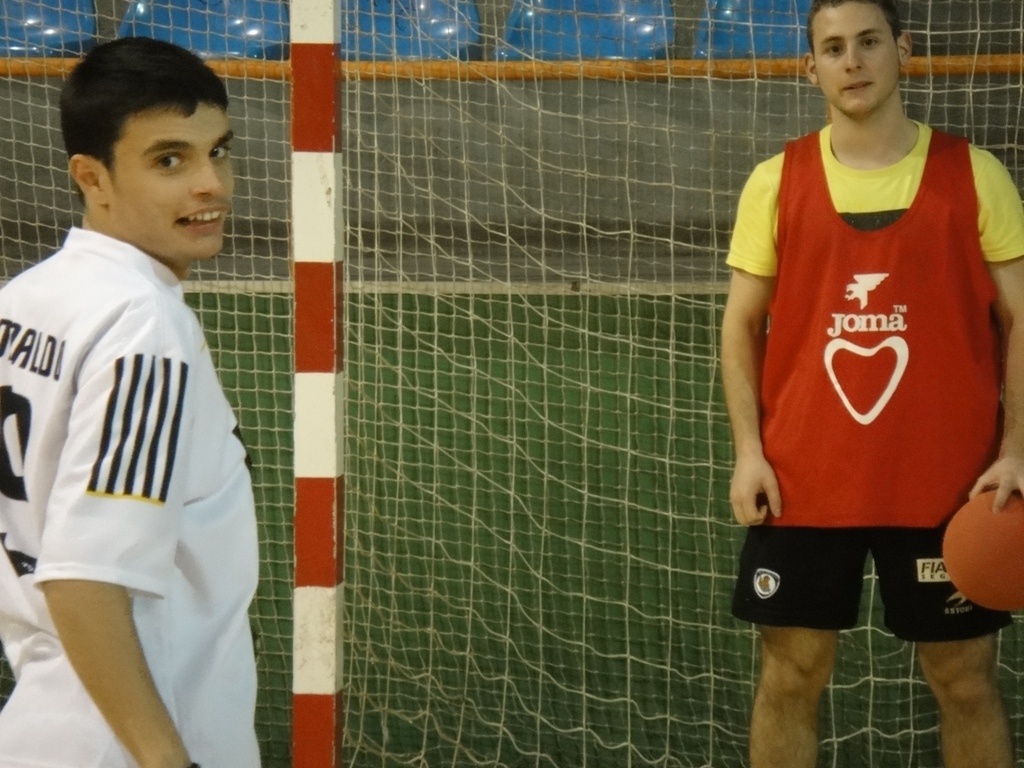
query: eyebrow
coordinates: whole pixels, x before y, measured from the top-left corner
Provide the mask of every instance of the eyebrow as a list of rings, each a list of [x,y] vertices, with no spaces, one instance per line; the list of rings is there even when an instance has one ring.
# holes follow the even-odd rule
[[[159,154],[170,151],[182,151],[191,149],[194,145],[190,142],[172,139],[168,140],[159,141],[147,148],[145,155],[152,155]],[[218,147],[230,142],[234,137],[234,131],[230,129],[214,142],[213,146]]]
[[[882,30],[877,28],[869,28],[858,33],[855,37],[858,39],[873,35],[878,35],[882,33]],[[846,39],[840,35],[833,35],[823,39],[821,42],[824,44],[837,41],[841,42]]]

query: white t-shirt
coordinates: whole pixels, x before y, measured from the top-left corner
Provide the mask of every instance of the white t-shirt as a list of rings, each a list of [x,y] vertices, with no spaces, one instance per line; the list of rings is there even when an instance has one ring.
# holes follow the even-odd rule
[[[258,579],[258,545],[251,481],[237,423],[220,387],[199,322],[183,300],[182,286],[170,270],[132,246],[91,231],[72,229],[59,252],[15,278],[0,293],[0,639],[18,682],[0,716],[0,767],[133,768],[136,764],[118,742],[76,677],[58,640],[38,582],[81,578],[123,585],[132,593],[135,623],[155,682],[190,754],[204,768],[254,768],[260,764],[254,725],[256,674],[248,610]]]

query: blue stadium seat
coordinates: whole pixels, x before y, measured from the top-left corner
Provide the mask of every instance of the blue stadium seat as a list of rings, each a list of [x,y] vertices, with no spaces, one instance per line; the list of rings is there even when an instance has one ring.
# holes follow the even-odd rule
[[[97,26],[94,0],[4,0],[0,5],[0,56],[81,56],[96,43]]]
[[[655,59],[667,57],[674,35],[674,18],[669,0],[515,0],[506,24],[503,39],[496,51],[496,58],[507,60],[535,59],[558,60],[601,59]]]
[[[811,0],[707,0],[707,6],[698,26],[694,58],[741,58],[752,57],[775,58],[799,57],[808,51],[804,26]]]
[[[401,59],[466,59],[478,57],[481,41],[480,18],[475,0],[347,0],[343,3],[340,54],[343,59],[376,60]]]
[[[289,36],[287,3],[282,0],[164,0],[136,0],[131,3],[118,31],[118,37],[147,37],[169,41],[184,47],[206,59],[241,58],[281,60],[287,58]]]

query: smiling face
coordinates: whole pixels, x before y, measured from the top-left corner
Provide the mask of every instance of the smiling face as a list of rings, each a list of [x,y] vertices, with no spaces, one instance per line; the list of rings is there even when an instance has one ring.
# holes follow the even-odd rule
[[[910,36],[906,31],[894,38],[886,17],[877,5],[852,0],[836,7],[824,7],[814,16],[812,24],[813,51],[805,56],[805,66],[810,81],[820,87],[831,108],[851,120],[862,120],[888,110],[902,110],[899,91],[900,68],[909,62],[911,47]]]
[[[172,270],[181,280],[186,277],[194,261],[213,258],[222,248],[224,227],[233,189],[229,144],[232,137],[227,114],[218,107],[201,102],[189,117],[175,109],[155,109],[133,115],[126,122],[114,147],[113,160],[109,168],[96,158],[80,154],[70,158],[71,174],[83,192],[86,208],[83,226],[133,245]]]

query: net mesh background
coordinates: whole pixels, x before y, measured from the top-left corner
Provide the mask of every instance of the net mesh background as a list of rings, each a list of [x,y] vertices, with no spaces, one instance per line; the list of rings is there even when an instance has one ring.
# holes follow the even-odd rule
[[[717,338],[728,272],[723,263],[739,191],[754,165],[825,122],[825,106],[817,90],[795,77],[628,79],[612,69],[603,77],[451,79],[351,78],[341,86],[343,188],[338,226],[345,260],[345,581],[343,588],[344,761],[347,766],[551,766],[743,766],[748,716],[759,661],[756,634],[727,613],[741,531],[733,524],[727,496],[732,456],[717,367]],[[261,671],[257,725],[266,767],[290,765],[292,530],[291,344],[293,311],[289,280],[289,87],[279,78],[229,78],[239,189],[225,255],[198,270],[187,285],[253,457],[261,530],[262,582],[252,615]],[[886,634],[870,570],[859,627],[841,638],[840,662],[823,704],[821,765],[939,767],[937,717],[910,648]],[[57,127],[58,79],[7,74],[0,87],[0,250],[5,279],[53,251],[76,215]],[[903,83],[910,116],[965,136],[995,153],[1024,185],[1023,88],[1016,74],[918,75]],[[1024,52],[1024,12],[1019,4],[958,0],[913,0],[902,4],[919,55],[970,56]],[[1001,636],[1001,672],[1018,753],[1024,762],[1024,653],[1017,628]],[[676,0],[671,58],[693,59],[702,18],[728,3]],[[495,55],[512,3],[479,3],[483,57]],[[112,37],[128,3],[98,5],[98,37]]]

